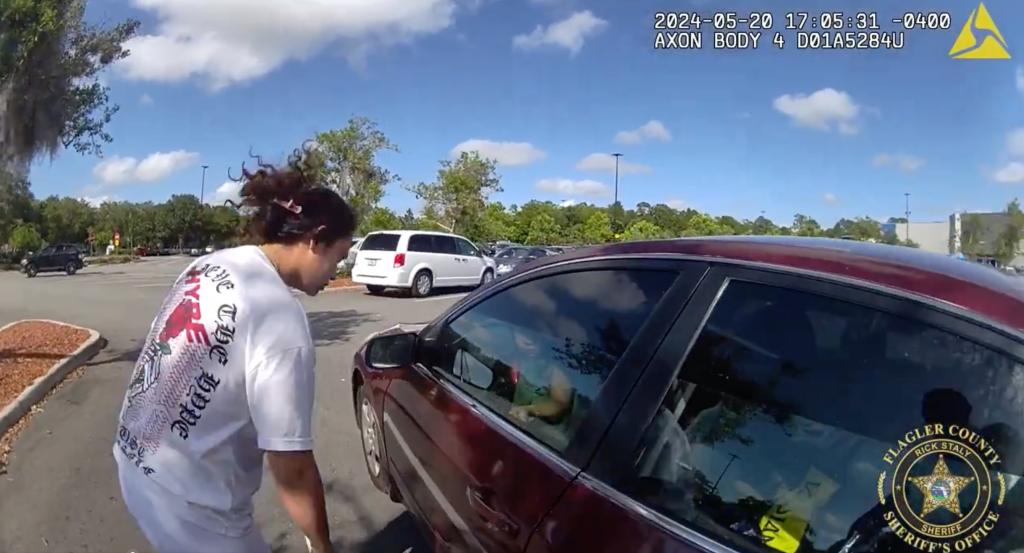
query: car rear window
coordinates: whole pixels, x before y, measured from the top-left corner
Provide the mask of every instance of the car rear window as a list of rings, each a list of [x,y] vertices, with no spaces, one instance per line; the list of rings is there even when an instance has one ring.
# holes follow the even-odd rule
[[[1020,551],[1024,547],[1024,368],[1018,360],[942,328],[825,296],[735,280],[723,292],[647,432],[624,490],[638,500],[743,552],[830,552],[897,553],[919,551]]]
[[[360,246],[360,251],[396,251],[400,237],[398,234],[381,233],[379,234],[372,234],[364,239]]]

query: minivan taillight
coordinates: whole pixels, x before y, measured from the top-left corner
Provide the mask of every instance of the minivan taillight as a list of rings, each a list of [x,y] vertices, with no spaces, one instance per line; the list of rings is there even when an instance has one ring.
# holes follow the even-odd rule
[[[405,262],[405,253],[397,253],[394,258],[393,268],[400,268],[404,266]]]

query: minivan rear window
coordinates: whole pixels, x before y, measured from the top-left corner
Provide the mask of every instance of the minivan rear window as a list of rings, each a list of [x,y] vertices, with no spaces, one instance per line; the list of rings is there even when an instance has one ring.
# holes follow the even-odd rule
[[[366,237],[360,245],[360,251],[396,251],[400,236],[397,234],[381,233],[379,234],[372,234]]]

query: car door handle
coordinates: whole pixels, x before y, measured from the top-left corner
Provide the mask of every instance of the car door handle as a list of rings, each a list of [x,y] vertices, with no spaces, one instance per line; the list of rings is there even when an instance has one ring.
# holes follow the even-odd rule
[[[489,500],[494,495],[493,491],[480,489],[472,487],[467,487],[466,492],[467,498],[470,506],[485,522],[488,527],[504,534],[513,539],[519,534],[519,526],[510,517],[494,508]]]

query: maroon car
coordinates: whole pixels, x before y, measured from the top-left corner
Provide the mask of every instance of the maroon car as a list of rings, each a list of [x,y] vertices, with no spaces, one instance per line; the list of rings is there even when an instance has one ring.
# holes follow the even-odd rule
[[[353,392],[369,474],[378,488],[409,507],[436,551],[535,552],[797,552],[860,553],[946,551],[1008,552],[1024,550],[1024,282],[978,265],[906,248],[827,239],[733,237],[615,244],[544,259],[470,295],[429,324],[394,328],[371,337],[355,357]]]

